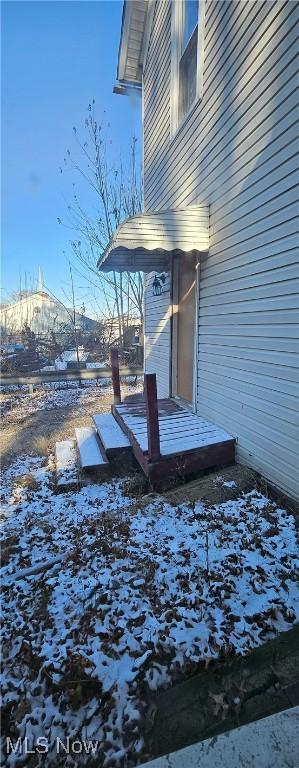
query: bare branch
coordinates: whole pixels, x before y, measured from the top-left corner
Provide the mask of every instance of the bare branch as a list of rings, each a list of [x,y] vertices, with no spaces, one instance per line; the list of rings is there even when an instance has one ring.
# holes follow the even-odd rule
[[[65,167],[69,167],[91,191],[94,198],[94,214],[87,212],[81,204],[75,185],[72,202],[68,206],[68,217],[72,230],[77,233],[78,239],[71,240],[71,246],[74,258],[83,271],[78,273],[97,289],[104,301],[107,313],[113,320],[117,319],[120,338],[123,338],[133,311],[138,313],[141,323],[143,310],[143,280],[141,274],[118,273],[100,274],[97,268],[97,262],[116,229],[124,218],[134,215],[141,209],[142,199],[141,184],[140,180],[141,176],[137,161],[137,138],[132,136],[129,150],[127,167],[121,159],[117,167],[108,165],[109,149],[109,140],[106,135],[106,127],[103,122],[98,122],[95,113],[95,100],[89,106],[85,126],[87,133],[87,141],[81,137],[76,128],[73,129],[76,145],[81,154],[82,162],[73,159],[71,152],[67,151],[64,163]]]

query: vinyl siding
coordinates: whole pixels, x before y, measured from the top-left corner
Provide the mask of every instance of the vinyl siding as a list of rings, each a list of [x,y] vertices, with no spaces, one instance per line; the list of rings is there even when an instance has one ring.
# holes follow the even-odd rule
[[[170,88],[171,68],[171,3],[159,0],[156,5],[144,75],[144,168],[145,206],[148,211],[200,204],[210,205],[210,247],[208,255],[201,257],[198,341],[198,411],[237,436],[237,458],[258,470],[290,496],[299,498],[296,440],[298,436],[298,218],[298,167],[296,155],[298,108],[297,90],[298,80],[297,62],[298,4],[290,2],[246,2],[206,1],[204,47],[203,96],[175,136],[171,136]],[[166,312],[166,296],[153,299],[150,288],[145,290],[147,365],[157,372],[159,391],[169,394],[169,362],[170,324],[160,324]]]
[[[146,373],[157,373],[157,384],[158,398],[169,397],[170,359],[170,318],[171,314],[170,297],[170,275],[167,274],[165,283],[163,287],[163,293],[159,296],[153,296],[152,288],[155,272],[145,275],[144,308],[144,324],[145,328],[144,339],[144,357],[145,361],[144,368]]]

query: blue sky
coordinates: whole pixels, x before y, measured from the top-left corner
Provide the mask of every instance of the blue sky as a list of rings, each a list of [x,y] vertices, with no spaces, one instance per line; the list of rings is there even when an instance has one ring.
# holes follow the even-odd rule
[[[122,3],[117,0],[93,2],[86,0],[39,0],[31,2],[10,0],[2,3],[2,265],[3,300],[13,290],[18,289],[20,272],[36,276],[39,264],[44,270],[46,284],[60,296],[67,279],[67,265],[62,252],[71,253],[68,243],[72,233],[57,223],[57,217],[65,218],[66,204],[72,197],[72,181],[77,179],[70,173],[61,175],[59,170],[67,149],[75,148],[73,126],[83,126],[89,102],[95,97],[97,114],[110,122],[111,154],[115,156],[126,151],[131,136],[136,135],[140,140],[141,108],[126,97],[113,95],[121,23]],[[88,289],[77,276],[77,289],[81,298],[88,299]]]

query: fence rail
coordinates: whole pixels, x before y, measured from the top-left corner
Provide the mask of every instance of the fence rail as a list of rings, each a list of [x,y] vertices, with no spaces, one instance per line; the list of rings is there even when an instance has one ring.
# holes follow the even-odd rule
[[[31,373],[20,375],[14,375],[2,374],[0,381],[0,386],[19,385],[41,384],[58,381],[77,381],[101,379],[108,378],[112,378],[112,372],[110,367],[108,368],[97,368],[70,370],[64,370],[46,371],[39,373]],[[128,367],[122,366],[119,371],[121,377],[134,376],[143,376],[143,368],[139,366]]]

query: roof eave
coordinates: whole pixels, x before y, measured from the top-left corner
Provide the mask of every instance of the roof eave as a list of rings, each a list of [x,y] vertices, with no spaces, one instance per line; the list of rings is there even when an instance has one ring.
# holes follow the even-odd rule
[[[142,61],[144,37],[146,26],[148,3],[143,0],[124,0],[121,29],[121,33],[118,56],[117,73],[117,80],[122,84],[141,88],[142,84]],[[130,36],[132,32],[132,27],[134,23],[134,18],[137,13],[142,18],[137,20],[140,26],[139,33],[135,32],[138,37],[134,42],[135,48],[136,71],[134,76],[132,76],[132,67],[129,67],[130,73],[128,70],[128,55],[130,40]],[[124,91],[116,91],[123,93]]]
[[[127,95],[131,96],[135,94],[140,95],[142,91],[142,85],[138,83],[130,81],[118,81],[113,88],[113,93],[120,95]]]

